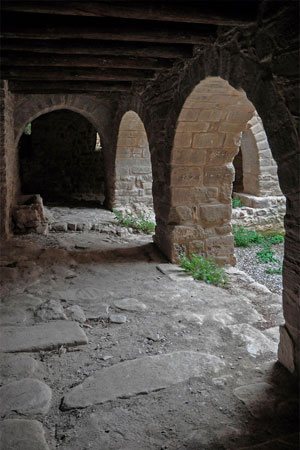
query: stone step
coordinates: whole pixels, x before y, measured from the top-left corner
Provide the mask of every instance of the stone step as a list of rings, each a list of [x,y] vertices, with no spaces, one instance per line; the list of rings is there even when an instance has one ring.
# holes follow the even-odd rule
[[[25,327],[17,326],[10,326],[2,327],[0,334],[0,352],[31,352],[43,350],[51,350],[62,346],[73,346],[87,344],[88,340],[84,332],[76,322],[62,320]]]

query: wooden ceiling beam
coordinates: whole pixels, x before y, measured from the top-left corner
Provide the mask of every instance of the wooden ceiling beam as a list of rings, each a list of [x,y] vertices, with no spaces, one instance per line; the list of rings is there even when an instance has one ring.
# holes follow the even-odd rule
[[[59,54],[75,55],[77,54],[100,55],[116,55],[141,57],[174,59],[177,58],[187,58],[193,55],[193,45],[170,45],[157,43],[125,42],[121,42],[94,40],[52,40],[22,39],[1,39],[1,47],[3,51],[14,51]]]
[[[58,15],[98,17],[98,18],[111,17],[129,19],[178,22],[181,23],[192,23],[222,25],[242,25],[250,23],[256,19],[257,9],[257,4],[254,0],[250,1],[244,1],[241,8],[241,1],[205,1],[201,0],[201,2],[186,2],[182,4],[163,2],[146,1],[140,2],[135,1],[122,4],[122,2],[70,1],[57,2],[49,1],[4,1],[2,7],[4,11],[11,11],[27,13],[53,14]]]
[[[62,68],[44,67],[30,67],[6,66],[2,66],[2,79],[19,81],[24,80],[38,80],[61,81],[76,81],[80,80],[87,81],[124,81],[147,80],[155,79],[155,72],[151,71],[131,69],[96,69],[61,67]]]
[[[30,15],[26,18],[21,14],[3,13],[2,17],[3,25],[0,33],[2,37],[6,38],[55,40],[62,39],[90,39],[110,41],[133,42],[150,42],[180,44],[198,44],[205,43],[213,37],[216,37],[217,27],[212,25],[205,25],[199,26],[195,24],[188,24],[184,25],[173,23],[165,23],[137,21],[121,21],[92,18],[87,17],[83,18],[71,17],[66,21],[63,17],[51,16]]]
[[[114,83],[110,82],[76,81],[78,82],[70,81],[47,81],[39,80],[37,81],[9,81],[9,91],[17,93],[34,93],[38,94],[49,93],[87,93],[92,94],[104,92],[123,92],[130,91],[132,86],[132,82],[116,82]]]
[[[42,66],[51,67],[83,67],[106,68],[120,68],[146,70],[162,70],[171,68],[174,62],[173,60],[152,58],[138,57],[109,56],[79,55],[65,55],[39,54],[28,52],[10,52],[4,51],[2,54],[2,65],[19,66],[34,66],[38,67]]]

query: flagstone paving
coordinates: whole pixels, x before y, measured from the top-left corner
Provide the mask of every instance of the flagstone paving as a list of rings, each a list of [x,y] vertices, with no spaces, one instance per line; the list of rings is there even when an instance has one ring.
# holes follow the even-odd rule
[[[295,436],[298,426],[298,399],[294,382],[288,372],[277,363],[278,327],[283,321],[281,299],[235,268],[227,268],[230,285],[226,288],[216,287],[192,279],[176,266],[170,265],[145,237],[131,237],[130,245],[121,239],[108,248],[98,236],[103,233],[83,232],[78,235],[58,233],[54,236],[15,238],[13,250],[4,245],[3,261],[17,261],[2,287],[1,307],[5,313],[1,328],[0,359],[3,363],[1,378],[2,445],[14,450],[179,450],[298,449]],[[53,320],[51,309],[59,310],[64,320]],[[126,320],[112,320],[123,315]]]

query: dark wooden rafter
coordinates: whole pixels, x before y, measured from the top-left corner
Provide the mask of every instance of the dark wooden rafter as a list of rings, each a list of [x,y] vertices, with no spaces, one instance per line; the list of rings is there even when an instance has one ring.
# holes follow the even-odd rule
[[[9,90],[16,93],[36,93],[40,94],[47,93],[87,93],[116,92],[122,92],[131,91],[132,83],[128,81],[120,82],[80,81],[45,81],[40,80],[36,81],[9,81]]]
[[[96,55],[116,55],[140,57],[173,59],[182,58],[190,58],[193,54],[193,46],[185,44],[183,45],[178,45],[154,43],[101,41],[102,40],[78,40],[74,39],[70,40],[66,39],[62,40],[17,39],[1,39],[1,47],[3,51],[16,51],[40,53],[62,54],[73,55],[81,54]]]
[[[168,23],[167,25],[159,22],[137,21],[118,21],[110,19],[102,19],[87,17],[80,18],[76,17],[69,17],[67,21],[61,16],[53,16],[33,14],[29,14],[25,16],[20,14],[3,13],[3,25],[0,33],[2,37],[8,38],[29,39],[44,39],[48,40],[67,39],[97,39],[109,41],[150,42],[189,44],[198,44],[207,42],[212,36],[216,37],[217,26],[209,25],[186,24]]]
[[[64,67],[60,68],[52,67],[28,67],[6,66],[2,66],[2,75],[3,79],[14,80],[39,80],[60,81],[67,80],[74,81],[79,80],[88,81],[86,80],[95,81],[124,81],[147,80],[155,79],[155,72],[153,71],[130,69],[114,69],[76,68]]]
[[[59,2],[47,1],[15,1],[3,2],[3,10],[8,11],[23,12],[27,13],[34,12],[42,14],[50,14],[74,16],[96,17],[100,18],[107,17],[113,17],[117,18],[160,21],[168,21],[182,23],[192,23],[222,25],[242,25],[250,23],[255,20],[257,11],[257,3],[255,0],[249,1],[200,1],[194,2],[184,2],[180,5],[175,2],[162,2],[158,3],[153,1],[128,2],[123,3],[121,2],[63,1]]]
[[[171,68],[173,64],[173,60],[165,59],[138,57],[110,56],[80,55],[52,55],[51,53],[43,54],[37,54],[30,52],[10,52],[4,51],[2,54],[2,65],[21,66],[72,67],[83,67],[106,68],[121,68],[145,70],[162,70]]]

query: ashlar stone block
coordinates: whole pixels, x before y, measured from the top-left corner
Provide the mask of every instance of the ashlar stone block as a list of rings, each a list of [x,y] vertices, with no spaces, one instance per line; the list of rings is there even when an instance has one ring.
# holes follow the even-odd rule
[[[177,168],[173,168],[171,176],[171,185],[176,186],[197,186],[201,184],[202,182],[202,169],[197,167],[181,167]]]
[[[207,223],[211,223],[220,224],[231,219],[231,206],[229,205],[217,204],[210,204],[208,205],[202,205],[199,207],[201,220]]]

